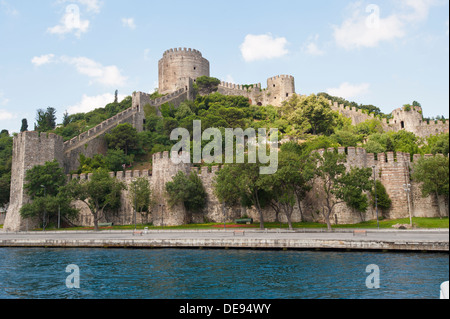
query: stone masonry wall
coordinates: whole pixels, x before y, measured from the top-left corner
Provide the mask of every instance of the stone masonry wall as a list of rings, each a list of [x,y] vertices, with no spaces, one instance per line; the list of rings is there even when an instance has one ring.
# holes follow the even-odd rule
[[[329,101],[331,108],[352,120],[352,124],[355,125],[362,123],[367,120],[376,119],[380,120],[385,131],[399,131],[403,129],[413,133],[419,137],[425,138],[431,135],[449,132],[449,121],[424,121],[422,115],[422,109],[419,107],[406,111],[402,108],[397,109],[392,112],[392,117],[389,121],[385,118],[381,119],[377,118],[373,113],[368,114],[359,109],[344,106],[343,104],[340,105],[336,102]]]
[[[264,106],[271,105],[280,107],[283,102],[291,97],[295,94],[295,82],[294,77],[287,75],[278,75],[267,80],[267,89],[261,89],[261,83],[255,84],[251,87],[244,87],[246,86],[225,82],[220,82],[218,89],[219,94],[230,95],[243,96],[249,99],[251,105],[260,105]]]
[[[189,223],[218,222],[216,223],[231,222],[240,217],[249,216],[259,223],[259,215],[254,208],[247,209],[239,206],[233,207],[225,207],[221,205],[214,194],[213,186],[216,173],[220,171],[221,167],[217,166],[211,168],[205,167],[199,169],[187,164],[174,165],[169,157],[169,152],[153,154],[153,170],[150,175],[148,171],[120,172],[112,175],[128,184],[136,177],[144,176],[150,180],[156,204],[152,207],[152,214],[144,218],[138,214],[137,223],[153,222],[154,225],[180,225]],[[410,173],[413,163],[418,160],[420,156],[415,156],[412,163],[408,153],[368,154],[363,148],[338,148],[338,152],[347,154],[347,161],[345,165],[348,169],[352,166],[375,168],[376,178],[383,183],[393,203],[392,208],[386,211],[378,210],[379,217],[393,219],[409,217],[409,206],[414,217],[431,217],[448,216],[448,203],[444,198],[440,198],[440,206],[433,197],[423,198],[420,193],[420,184],[410,180]],[[165,183],[171,179],[180,170],[187,174],[193,171],[198,174],[207,192],[207,203],[203,212],[194,214],[187,212],[182,205],[169,207],[165,194]],[[298,204],[294,207],[293,222],[307,221],[312,222],[324,222],[323,214],[324,200],[323,192],[320,180],[316,180],[306,199],[301,203],[302,213],[301,215]],[[355,212],[344,204],[340,204],[335,207],[334,213],[331,219],[333,224],[351,224],[376,219],[376,211],[372,206],[364,213]],[[120,224],[133,224],[133,210],[129,198],[128,191],[122,191],[122,208],[116,213],[108,213],[108,217],[104,221]],[[87,226],[93,226],[93,220],[84,204],[76,203],[76,207],[83,209],[77,224]],[[267,207],[263,210],[265,222],[287,222],[286,218],[282,213],[277,217],[272,208]],[[408,198],[403,185],[411,182],[410,206],[408,204]],[[326,150],[317,150],[321,154]],[[89,176],[81,176],[82,179]]]
[[[39,221],[29,219],[23,220],[20,215],[20,209],[24,203],[29,202],[29,197],[25,194],[24,185],[26,172],[36,165],[42,165],[49,161],[56,159],[62,167],[64,163],[63,152],[63,138],[57,135],[44,133],[32,132],[23,132],[14,137],[13,148],[12,173],[11,184],[11,193],[10,202],[4,224],[4,230],[11,231],[21,231],[34,228],[39,224]]]

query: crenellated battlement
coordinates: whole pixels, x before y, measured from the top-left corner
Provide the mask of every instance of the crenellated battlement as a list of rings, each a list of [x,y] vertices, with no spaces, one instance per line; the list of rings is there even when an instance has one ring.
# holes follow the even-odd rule
[[[261,83],[252,84],[252,86],[236,84],[235,83],[223,82],[223,81],[218,85],[221,87],[237,90],[242,91],[247,91],[255,89],[261,90]]]
[[[36,142],[40,143],[41,142],[47,142],[51,140],[52,140],[56,142],[63,142],[63,137],[53,133],[43,133],[35,131],[25,131],[17,135],[17,138],[22,140],[27,139],[32,139]]]
[[[195,49],[189,48],[171,48],[173,49],[166,50],[163,55],[164,57],[175,54],[177,55],[181,54],[183,55],[188,54],[195,55],[199,57],[202,57],[202,53],[199,51]]]
[[[272,77],[268,78],[268,81],[276,81],[281,79],[285,79],[294,80],[294,77],[290,75],[279,75]]]
[[[321,155],[326,151],[331,152],[336,151],[341,154],[347,154],[346,163],[355,166],[367,167],[378,166],[385,166],[389,164],[396,163],[398,165],[408,167],[418,161],[423,155],[417,154],[416,153],[411,160],[411,153],[398,152],[375,153],[368,153],[364,148],[356,147],[338,147],[337,149],[333,148],[323,149],[319,149],[315,151]],[[431,157],[436,156],[431,154],[427,154],[423,157]],[[437,154],[437,156],[444,156],[441,154]]]
[[[109,175],[114,178],[121,181],[129,183],[133,181],[134,179],[139,178],[150,178],[152,175],[150,171],[148,170],[135,170],[131,171],[127,171],[109,172]],[[92,173],[86,173],[88,174],[83,173],[83,174],[66,174],[68,181],[73,180],[88,181],[92,178]]]

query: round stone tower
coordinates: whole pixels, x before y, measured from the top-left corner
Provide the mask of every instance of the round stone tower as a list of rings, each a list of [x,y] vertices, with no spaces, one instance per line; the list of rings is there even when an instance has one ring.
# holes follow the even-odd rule
[[[282,103],[292,97],[293,94],[295,94],[295,80],[293,76],[287,75],[278,75],[267,80],[267,89],[270,94],[268,97],[268,104],[276,106],[281,106]]]
[[[191,77],[194,81],[201,76],[210,76],[210,65],[209,61],[202,57],[202,54],[198,50],[182,48],[169,49],[164,53],[163,57],[159,62],[159,93],[164,94],[171,93],[181,88],[185,88]]]

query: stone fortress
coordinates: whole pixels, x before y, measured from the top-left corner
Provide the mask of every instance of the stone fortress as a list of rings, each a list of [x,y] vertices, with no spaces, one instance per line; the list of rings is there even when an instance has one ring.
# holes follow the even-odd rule
[[[158,109],[164,102],[178,106],[182,101],[195,99],[194,84],[199,76],[210,76],[210,64],[198,50],[177,48],[166,51],[159,63],[159,92],[166,95],[153,101],[148,93],[134,92],[132,96],[132,107],[122,112],[84,133],[65,143],[61,137],[51,133],[23,132],[14,137],[11,191],[10,203],[4,223],[4,231],[22,231],[35,228],[39,225],[39,221],[28,219],[22,219],[19,212],[22,205],[30,200],[23,189],[26,172],[34,166],[56,159],[68,174],[79,167],[78,159],[80,154],[90,157],[99,153],[106,154],[107,147],[103,136],[119,124],[130,123],[139,131],[143,130],[145,121],[144,106],[148,104]],[[144,177],[149,179],[156,202],[149,216],[138,216],[137,222],[151,222],[155,225],[178,225],[193,222],[200,223],[205,221],[218,222],[230,221],[243,216],[249,216],[258,222],[258,215],[254,209],[246,209],[242,207],[222,207],[213,193],[213,183],[215,174],[221,167],[213,167],[210,171],[206,166],[199,170],[189,164],[173,164],[168,152],[153,154],[152,171],[131,171],[111,173],[111,175],[128,183],[138,177]],[[421,198],[418,184],[410,181],[412,164],[409,154],[398,153],[369,154],[362,148],[339,148],[339,152],[347,153],[347,165],[363,167],[373,167],[376,171],[377,177],[385,186],[393,202],[392,208],[382,215],[387,218],[408,217],[410,212],[416,217],[431,217],[448,215],[448,203],[442,198],[437,201],[433,198]],[[260,83],[248,86],[221,82],[217,91],[222,94],[244,96],[254,105],[270,105],[279,106],[295,94],[295,78],[288,75],[279,75],[267,79],[267,88],[263,89]],[[191,214],[181,206],[169,207],[164,194],[165,184],[180,170],[187,173],[193,170],[198,173],[208,194],[207,205],[203,213]],[[390,121],[382,121],[385,130],[397,131],[403,129],[423,137],[449,131],[449,122],[426,123],[422,119],[421,109],[417,107],[409,111],[402,109],[395,110]],[[321,214],[321,195],[317,196],[319,190],[315,189],[302,204],[303,221],[323,221]],[[344,205],[340,205],[335,210],[334,222],[339,223],[355,223],[375,218],[375,211],[371,208],[364,214],[354,213]],[[133,210],[126,191],[122,191],[122,208],[116,212],[110,212],[104,221],[119,224],[133,224]],[[353,125],[374,118],[373,115],[330,102],[331,108],[352,119]],[[80,217],[73,223],[80,226],[93,226],[93,218],[83,203],[75,202],[75,206],[80,208]],[[270,209],[264,209],[265,221],[276,221],[275,213]],[[294,222],[300,220],[300,211],[297,205],[293,218]],[[89,179],[89,174],[68,176],[68,178]],[[411,182],[411,191],[407,193],[402,186]],[[414,156],[413,161],[419,160]]]

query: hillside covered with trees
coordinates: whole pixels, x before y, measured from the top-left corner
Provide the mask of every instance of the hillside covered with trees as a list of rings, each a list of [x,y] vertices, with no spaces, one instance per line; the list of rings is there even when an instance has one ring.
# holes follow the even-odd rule
[[[309,187],[308,183],[315,175],[334,180],[327,191],[330,197],[337,198],[358,210],[366,210],[369,203],[366,193],[374,191],[368,183],[372,171],[354,169],[347,173],[343,171],[343,159],[330,154],[322,159],[315,159],[311,155],[314,150],[341,147],[363,147],[370,153],[403,152],[413,154],[449,154],[449,133],[442,134],[423,139],[408,131],[384,132],[380,120],[372,119],[357,125],[352,125],[351,120],[332,110],[329,105],[328,99],[361,108],[381,116],[386,116],[374,105],[363,106],[321,93],[308,96],[294,96],[281,107],[250,105],[246,98],[239,96],[224,96],[207,87],[207,94],[198,95],[194,101],[185,101],[177,108],[170,104],[163,104],[160,108],[161,116],[157,116],[157,110],[149,105],[144,106],[146,119],[143,133],[128,124],[119,125],[105,136],[108,147],[106,155],[98,154],[91,158],[80,156],[80,168],[73,173],[92,173],[102,171],[120,171],[125,169],[150,168],[152,155],[157,152],[169,151],[177,141],[171,141],[170,134],[176,128],[186,128],[193,137],[193,121],[200,119],[203,131],[208,128],[228,128],[279,129],[279,140],[292,140],[281,147],[280,164],[277,174],[260,179],[254,176],[255,172],[249,164],[225,167],[218,176],[216,192],[221,202],[231,204],[238,202],[255,207],[260,211],[262,206],[271,204],[278,213],[284,212],[289,220],[295,201],[301,201]],[[102,108],[90,112],[70,115],[65,113],[61,125],[55,124],[55,109],[37,110],[35,129],[41,132],[53,132],[68,140],[86,131],[131,106],[131,96],[120,102],[116,100]],[[12,139],[7,132],[1,132],[0,137],[0,206],[6,205],[9,199],[9,187],[11,172]],[[200,209],[205,192],[195,179],[185,185],[192,185],[194,192],[189,196],[180,196],[180,192],[188,193],[192,190],[177,187],[173,183],[167,186],[173,202],[182,201],[192,209]],[[313,170],[318,161],[326,161],[330,165],[322,165],[322,170]],[[376,191],[381,198],[383,194],[383,185],[377,185]],[[67,202],[70,191],[64,187],[63,198]],[[328,209],[330,215],[335,204],[330,202]],[[247,177],[245,181],[230,176]],[[202,148],[210,142],[202,140]],[[153,98],[162,96],[155,92]],[[85,193],[79,190],[78,197]],[[224,134],[221,144],[225,145]],[[205,94],[205,88],[198,89]],[[22,122],[22,129],[28,124]],[[67,207],[69,214],[74,213]],[[57,198],[58,192],[52,195]]]

